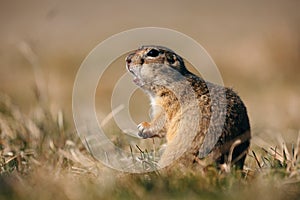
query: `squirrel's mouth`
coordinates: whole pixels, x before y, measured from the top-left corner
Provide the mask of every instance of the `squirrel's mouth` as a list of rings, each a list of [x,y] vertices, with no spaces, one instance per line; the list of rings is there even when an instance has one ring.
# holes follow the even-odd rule
[[[138,68],[138,66],[133,66],[129,64],[126,64],[126,67],[129,72],[135,76],[137,76],[137,71],[139,71]]]
[[[139,75],[140,73],[140,66],[132,66],[128,65],[126,66],[128,71],[134,76],[133,82],[137,85],[141,87],[142,86],[145,84],[143,80],[142,81],[142,77],[141,79]]]
[[[136,85],[141,87],[145,85],[145,83],[142,79],[137,76],[134,76],[134,77],[133,81]]]
[[[142,81],[137,77],[135,76],[133,80],[133,82],[138,85],[140,85],[138,84]]]

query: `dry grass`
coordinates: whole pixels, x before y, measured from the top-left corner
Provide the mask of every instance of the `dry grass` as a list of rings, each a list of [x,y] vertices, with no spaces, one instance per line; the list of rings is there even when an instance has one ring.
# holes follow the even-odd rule
[[[272,146],[265,142],[255,138],[255,143],[262,147],[253,145],[248,157],[244,171],[219,172],[214,166],[207,166],[202,172],[176,168],[144,174],[128,174],[108,169],[93,159],[83,147],[75,132],[70,130],[62,112],[52,113],[47,106],[38,106],[27,115],[23,114],[10,100],[8,96],[1,94],[0,100],[0,199],[133,199],[155,199],[159,197],[163,199],[241,199],[251,199],[255,198],[264,199],[296,199],[300,194],[300,162],[299,158],[300,136],[290,149],[282,140],[280,146]]]
[[[20,47],[21,52],[33,67],[35,78],[35,94],[37,104],[26,113],[13,104],[10,98],[4,94],[0,94],[0,199],[131,199],[254,199],[297,199],[300,195],[300,132],[297,140],[291,142],[281,138],[280,134],[273,134],[273,138],[265,139],[260,138],[262,131],[255,127],[252,142],[252,146],[248,154],[244,171],[239,171],[230,168],[230,163],[222,167],[226,170],[220,173],[214,166],[209,165],[198,171],[176,167],[171,169],[142,174],[130,174],[119,172],[104,166],[93,158],[84,147],[78,137],[70,119],[66,117],[62,110],[52,108],[53,103],[48,99],[46,83],[39,77],[43,77],[37,57],[28,45],[24,43]],[[118,131],[110,131],[119,138],[116,142],[119,146],[126,147]],[[147,157],[148,153],[142,149],[136,148],[136,152],[140,151],[142,156]],[[273,142],[274,138],[278,142]]]
[[[252,144],[246,161],[246,165],[243,171],[239,171],[230,168],[230,163],[223,166],[226,172],[220,172],[213,166],[209,165],[198,171],[176,167],[168,170],[163,170],[142,174],[129,174],[120,172],[107,168],[93,158],[84,147],[78,137],[71,121],[61,109],[53,109],[53,103],[48,98],[47,85],[44,81],[38,58],[28,44],[24,43],[20,47],[21,53],[29,62],[35,75],[35,106],[27,109],[26,113],[13,103],[8,95],[0,94],[0,199],[133,199],[256,199],[297,199],[300,195],[300,137],[296,135],[297,129],[281,134],[290,139],[282,139],[280,134],[265,127],[254,126]],[[128,148],[127,144],[123,142],[124,137],[112,128],[111,132],[116,143],[123,148]],[[148,152],[137,148],[134,151],[141,152],[141,156],[147,158]],[[250,112],[254,113],[260,109],[250,106]],[[268,102],[273,93],[269,94],[264,91],[261,95],[268,95]],[[267,138],[261,137],[268,135],[263,132],[271,132],[271,137]],[[298,127],[297,123],[292,123],[293,127]],[[289,126],[289,123],[281,123],[285,126]],[[279,86],[275,85],[277,94]],[[255,87],[254,95],[258,92]],[[263,101],[258,105],[265,105]],[[258,117],[255,122],[261,121]],[[298,108],[296,104],[292,109]],[[272,86],[268,85],[269,91]],[[286,107],[289,102],[285,102]],[[107,119],[111,118],[107,114]]]

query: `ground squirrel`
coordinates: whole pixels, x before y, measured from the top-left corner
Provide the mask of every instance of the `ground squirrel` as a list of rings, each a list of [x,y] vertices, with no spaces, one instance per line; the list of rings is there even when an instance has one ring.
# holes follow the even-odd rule
[[[218,164],[222,164],[228,161],[229,157],[233,164],[242,170],[250,142],[250,126],[246,108],[239,96],[231,89],[208,82],[187,70],[184,63],[183,59],[173,51],[164,46],[143,46],[126,57],[126,65],[127,69],[134,77],[134,83],[140,87],[145,93],[149,95],[152,107],[152,122],[143,122],[138,125],[138,135],[143,138],[161,137],[166,137],[167,143],[165,151],[161,157],[159,164],[163,165],[170,164],[173,159],[181,160],[185,165],[189,165],[193,163],[198,163],[199,159],[209,156]],[[193,103],[191,96],[195,96],[196,104]],[[184,117],[186,123],[182,122]],[[195,131],[194,136],[191,131]]]

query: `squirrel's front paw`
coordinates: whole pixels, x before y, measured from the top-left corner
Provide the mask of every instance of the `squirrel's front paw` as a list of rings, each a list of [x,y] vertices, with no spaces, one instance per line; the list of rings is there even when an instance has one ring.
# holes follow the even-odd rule
[[[138,135],[144,139],[153,137],[154,135],[151,131],[150,123],[146,122],[143,122],[141,123],[137,126],[138,130]]]

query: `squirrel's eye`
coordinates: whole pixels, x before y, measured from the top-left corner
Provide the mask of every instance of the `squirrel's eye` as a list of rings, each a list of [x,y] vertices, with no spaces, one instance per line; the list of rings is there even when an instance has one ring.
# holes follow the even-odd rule
[[[150,50],[147,54],[147,56],[153,57],[157,57],[159,55],[159,51],[155,49]]]

